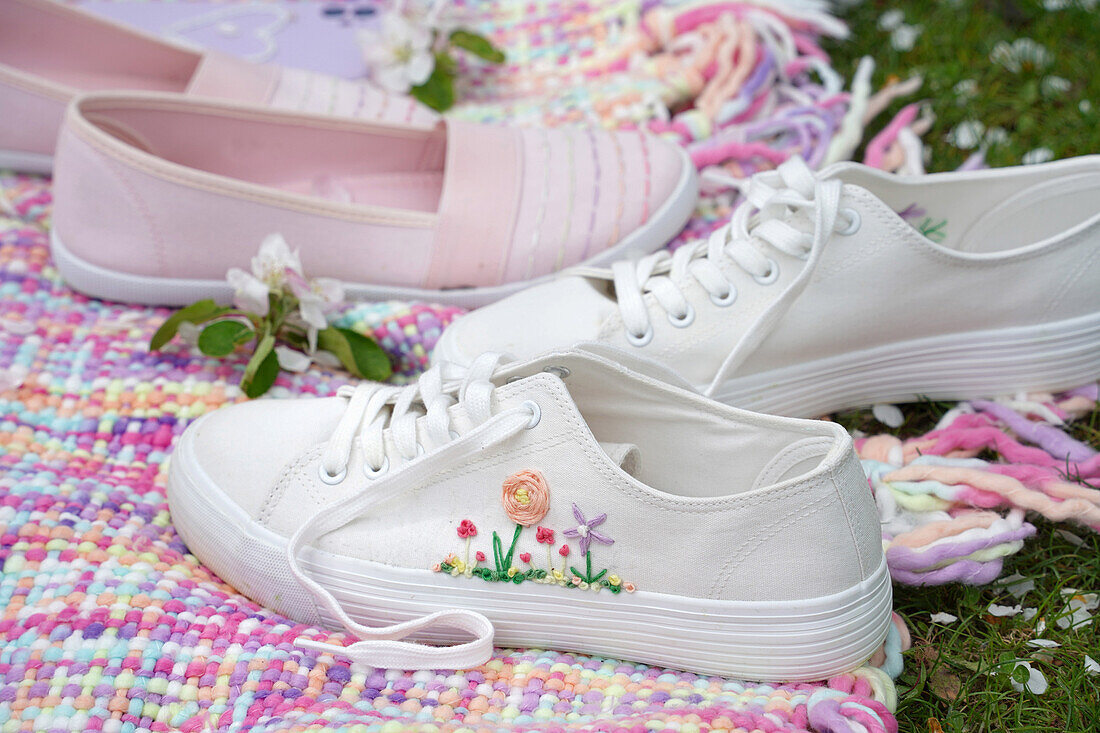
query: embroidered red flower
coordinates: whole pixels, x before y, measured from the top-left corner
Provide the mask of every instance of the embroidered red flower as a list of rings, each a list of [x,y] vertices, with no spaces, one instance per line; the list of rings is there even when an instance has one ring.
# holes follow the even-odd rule
[[[538,526],[536,536],[537,543],[554,544],[555,536],[554,530],[546,527]]]
[[[477,529],[473,522],[467,519],[462,519],[457,529],[458,536],[462,538],[469,538],[477,535]]]
[[[560,548],[558,552],[563,557],[568,557],[570,550],[568,544],[563,544]]]
[[[503,482],[501,499],[506,513],[514,522],[525,527],[533,526],[547,514],[549,506],[549,487],[542,473],[536,470],[522,470],[508,477]]]
[[[526,552],[520,554],[521,561],[525,563],[529,563],[531,559],[531,554]]]
[[[485,553],[481,551],[477,551],[476,554],[476,558],[478,562],[484,562],[486,559]]]

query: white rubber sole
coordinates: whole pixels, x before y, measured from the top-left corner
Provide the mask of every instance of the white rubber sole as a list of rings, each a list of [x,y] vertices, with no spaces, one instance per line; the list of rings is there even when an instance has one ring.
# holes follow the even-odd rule
[[[137,275],[110,270],[88,262],[71,252],[55,233],[51,231],[51,249],[54,261],[64,280],[76,290],[90,296],[104,299],[153,305],[183,306],[203,298],[212,298],[228,303],[234,293],[224,280],[172,278]],[[674,192],[645,224],[613,246],[580,264],[599,268],[621,259],[639,256],[658,250],[676,236],[693,213],[697,200],[697,183],[695,170],[686,152],[681,150],[684,166],[681,177]],[[345,293],[349,300],[379,301],[391,299],[440,303],[472,308],[496,301],[518,291],[555,277],[556,273],[529,280],[488,287],[449,289],[432,289],[345,282]],[[252,251],[242,253],[240,265],[246,266]]]
[[[0,170],[13,170],[18,172],[51,175],[53,168],[53,155],[16,151],[0,150]]]
[[[710,674],[765,681],[822,679],[853,669],[870,657],[885,639],[891,615],[891,587],[885,560],[869,579],[839,594],[805,600],[774,602],[737,602],[683,597],[640,590],[632,594],[589,593],[553,586],[530,587],[491,583],[416,569],[398,568],[307,549],[302,560],[307,572],[338,599],[352,618],[367,625],[399,623],[444,608],[467,608],[483,612],[495,625],[497,646],[563,649]],[[284,539],[254,522],[199,469],[186,431],[173,454],[168,482],[168,498],[174,524],[192,552],[223,579],[255,601],[302,623],[334,627],[334,621],[319,613],[311,598],[287,571]],[[423,638],[436,644],[463,640],[439,633]]]
[[[711,396],[719,401],[755,411],[799,417],[814,417],[844,409],[879,403],[913,402],[921,398],[952,401],[994,397],[1024,391],[1056,391],[1082,385],[1100,377],[1100,312],[1072,319],[1036,325],[965,333],[908,341],[850,353],[727,381]]]

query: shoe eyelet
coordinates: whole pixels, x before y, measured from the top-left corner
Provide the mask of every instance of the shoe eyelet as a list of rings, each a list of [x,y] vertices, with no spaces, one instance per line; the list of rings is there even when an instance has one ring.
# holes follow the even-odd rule
[[[652,341],[654,333],[651,324],[647,326],[647,330],[642,335],[636,335],[627,329],[626,334],[626,338],[629,343],[636,347],[644,347]]]
[[[711,294],[710,297],[711,302],[720,307],[727,307],[733,304],[736,299],[738,294],[736,288],[731,284],[730,284],[726,293],[720,297]]]
[[[364,463],[363,470],[364,475],[369,479],[373,479],[387,472],[390,464],[388,456],[385,456],[382,465],[377,469],[375,469],[368,464],[370,463]]]
[[[770,258],[767,258],[769,266],[768,272],[761,276],[753,276],[754,280],[759,284],[764,285],[770,285],[777,281],[779,274],[779,264]]]
[[[668,319],[671,325],[677,328],[685,328],[691,324],[695,318],[695,311],[689,302],[687,309],[682,317],[676,317],[671,313],[668,314]]]
[[[861,226],[861,216],[857,210],[850,208],[843,208],[838,211],[849,220],[847,224],[843,229],[836,230],[838,234],[845,236],[849,236],[858,232]]]
[[[552,374],[564,380],[566,378],[570,376],[571,372],[569,369],[563,366],[549,366],[542,369],[543,372]]]
[[[523,402],[521,406],[531,411],[532,416],[525,429],[531,429],[537,426],[541,420],[541,408],[537,403],[531,400],[528,400]]]
[[[335,475],[330,475],[326,470],[323,463],[319,463],[318,466],[318,475],[322,482],[328,485],[336,485],[342,482],[347,477],[347,469],[346,467],[337,474]]]

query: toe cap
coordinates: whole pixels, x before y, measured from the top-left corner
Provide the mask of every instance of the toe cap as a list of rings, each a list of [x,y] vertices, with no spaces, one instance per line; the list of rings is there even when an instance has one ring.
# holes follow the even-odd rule
[[[253,518],[258,517],[287,466],[330,437],[343,412],[347,401],[337,398],[288,400],[264,399],[224,407],[208,415],[188,429],[190,448],[181,458],[198,464],[180,468],[193,471],[197,469]]]

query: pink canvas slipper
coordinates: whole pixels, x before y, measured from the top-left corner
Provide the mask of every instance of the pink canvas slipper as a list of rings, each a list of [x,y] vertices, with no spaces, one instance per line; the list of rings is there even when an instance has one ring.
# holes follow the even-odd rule
[[[364,81],[350,81],[308,71],[249,63],[226,55],[199,52],[111,22],[51,0],[3,0],[0,9],[0,167],[49,174],[56,140],[66,103],[79,92],[110,89],[162,91],[228,99],[275,108],[429,126],[435,123],[439,115],[409,97],[394,94]]]
[[[524,129],[446,121],[430,129],[285,112],[171,94],[101,93],[77,98],[70,106],[59,138],[54,191],[53,254],[60,272],[75,289],[96,297],[171,305],[231,295],[224,273],[249,261],[259,241],[278,231],[300,254],[311,275],[340,278],[352,297],[422,299],[472,306],[487,303],[577,263],[600,265],[626,255],[655,251],[676,234],[693,211],[696,198],[695,169],[681,147],[638,131],[610,132],[587,129]]]

